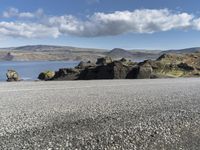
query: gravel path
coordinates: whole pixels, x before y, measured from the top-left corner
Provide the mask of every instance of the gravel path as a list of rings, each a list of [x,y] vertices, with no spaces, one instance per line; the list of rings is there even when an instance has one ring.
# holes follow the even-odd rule
[[[157,150],[164,149],[169,150],[173,149],[190,150],[199,150],[200,146],[200,78],[189,78],[185,79],[167,79],[145,80],[108,80],[86,81],[29,82],[7,83],[0,83],[0,149],[11,149],[15,150],[28,149],[45,149],[52,150],[57,149],[88,150],[92,149],[119,150],[123,149],[136,150]]]

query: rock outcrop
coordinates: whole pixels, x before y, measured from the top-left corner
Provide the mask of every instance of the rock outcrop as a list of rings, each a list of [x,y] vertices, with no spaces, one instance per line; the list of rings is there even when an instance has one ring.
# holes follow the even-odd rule
[[[112,63],[112,58],[110,57],[100,57],[102,58],[98,58],[96,64],[99,65],[106,65]]]
[[[74,68],[67,68],[59,69],[55,74],[52,80],[81,80],[104,79],[139,79],[162,78],[170,78],[179,77],[200,76],[200,53],[194,54],[186,54],[182,55],[178,54],[164,54],[156,60],[146,60],[139,63],[128,61],[124,58],[117,60],[113,60],[109,57],[99,58],[96,63],[86,62],[80,62],[79,65]]]
[[[135,66],[131,65],[127,66],[122,63],[124,62],[118,61],[114,61],[107,64],[105,64],[99,65],[84,69],[81,73],[79,79],[82,80],[99,79],[124,79],[128,78],[129,71],[130,72],[133,68]]]
[[[54,76],[53,80],[75,80],[79,79],[80,73],[81,68],[80,70],[75,68],[60,68],[62,69],[58,69],[60,70],[55,72],[55,76]]]
[[[20,81],[20,78],[18,73],[14,70],[8,70],[6,74],[7,78],[7,81],[10,82],[16,81]]]
[[[90,61],[86,62],[81,61],[78,65],[79,66],[74,67],[78,69],[83,69],[88,68],[96,65]]]

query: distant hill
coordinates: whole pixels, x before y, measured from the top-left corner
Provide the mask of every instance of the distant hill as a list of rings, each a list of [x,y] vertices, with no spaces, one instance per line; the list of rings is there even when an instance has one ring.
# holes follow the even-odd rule
[[[28,46],[24,46],[13,48],[13,50],[28,51],[40,51],[49,50],[49,51],[53,50],[62,49],[60,50],[65,49],[64,47],[60,46],[56,46],[42,45],[26,45]]]
[[[1,61],[7,60],[7,54],[9,53],[13,56],[12,61],[22,61],[27,60],[25,61],[44,60],[71,60],[86,61],[90,60],[91,61],[95,61],[97,58],[102,57],[108,56],[113,58],[114,59],[118,59],[125,58],[129,59],[133,61],[141,61],[147,59],[157,59],[160,55],[160,51],[144,50],[127,50],[119,48],[115,48],[111,50],[110,51],[106,49],[86,48],[81,48],[69,46],[64,46],[44,45],[28,45],[24,46],[7,48],[0,48],[0,60],[3,60]]]
[[[88,52],[86,51],[91,52],[103,52],[107,51],[106,49],[102,49],[90,48],[83,48],[68,46],[62,46],[46,45],[26,45],[28,46],[15,47],[11,48],[12,50],[23,51],[36,51],[40,52],[45,51],[67,51],[65,52],[69,51],[67,52],[76,51],[81,51],[81,52],[83,51]]]
[[[154,60],[158,58],[161,54],[161,51],[157,50],[126,50],[118,48],[116,48],[112,50],[108,52],[107,51],[107,56],[109,56],[115,59],[118,59],[123,57],[124,58],[131,59],[129,60],[136,61],[142,61],[147,59],[151,59]]]
[[[0,48],[0,61],[10,60],[11,61],[43,61],[41,60],[50,61],[66,61],[70,60],[75,61],[86,61],[91,60],[91,61],[95,60],[100,57],[104,57],[105,56],[105,52],[109,51],[105,49],[87,48],[81,48],[68,46],[64,46],[44,45],[27,45],[25,46],[16,47],[6,48]],[[12,59],[11,60],[8,56],[9,53],[11,57],[12,55]]]
[[[195,53],[200,52],[200,47],[195,47],[191,48],[188,48],[176,50],[170,50],[162,51],[162,53],[177,53],[178,55],[178,53],[182,54],[183,53]]]
[[[64,60],[85,61],[96,61],[97,58],[102,57],[108,56],[112,58],[113,59],[119,59],[124,58],[132,60],[137,62],[149,59],[154,60],[155,60],[160,56],[163,54],[172,53],[180,54],[189,53],[193,53],[200,52],[200,47],[189,48],[176,50],[168,50],[164,51],[156,50],[137,50],[139,49],[131,50],[127,50],[119,48],[115,48],[111,50],[104,49],[90,48],[83,48],[68,46],[64,46],[44,45],[29,45],[25,46],[16,47],[4,48],[0,48],[0,61],[10,60],[11,61],[29,61],[48,60],[52,61],[57,60]]]
[[[112,51],[107,52],[107,56],[109,56],[113,58],[133,58],[133,53],[130,52],[126,50],[118,48],[115,48],[111,50]]]

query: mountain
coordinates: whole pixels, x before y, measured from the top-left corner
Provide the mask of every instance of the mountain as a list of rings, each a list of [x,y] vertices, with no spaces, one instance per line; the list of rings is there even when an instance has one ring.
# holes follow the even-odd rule
[[[161,51],[157,50],[126,50],[118,48],[116,48],[112,50],[108,52],[107,51],[107,56],[109,56],[114,59],[126,58],[137,62],[142,61],[147,59],[151,59],[155,60],[156,59],[161,55]]]
[[[115,59],[120,58],[133,58],[133,53],[130,52],[126,50],[118,48],[115,48],[111,50],[112,51],[107,52],[107,56],[114,58],[117,58]]]

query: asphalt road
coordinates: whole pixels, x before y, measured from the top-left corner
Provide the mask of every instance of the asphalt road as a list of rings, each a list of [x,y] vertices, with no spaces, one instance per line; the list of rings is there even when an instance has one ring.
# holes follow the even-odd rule
[[[188,78],[186,79],[167,79],[145,80],[103,80],[93,81],[39,82],[0,83],[0,149],[11,149],[15,150],[28,149],[45,149],[52,150],[57,149],[62,150],[79,149],[83,150],[98,149],[112,150],[116,149],[143,150],[169,149],[190,150],[200,150],[200,78]]]

